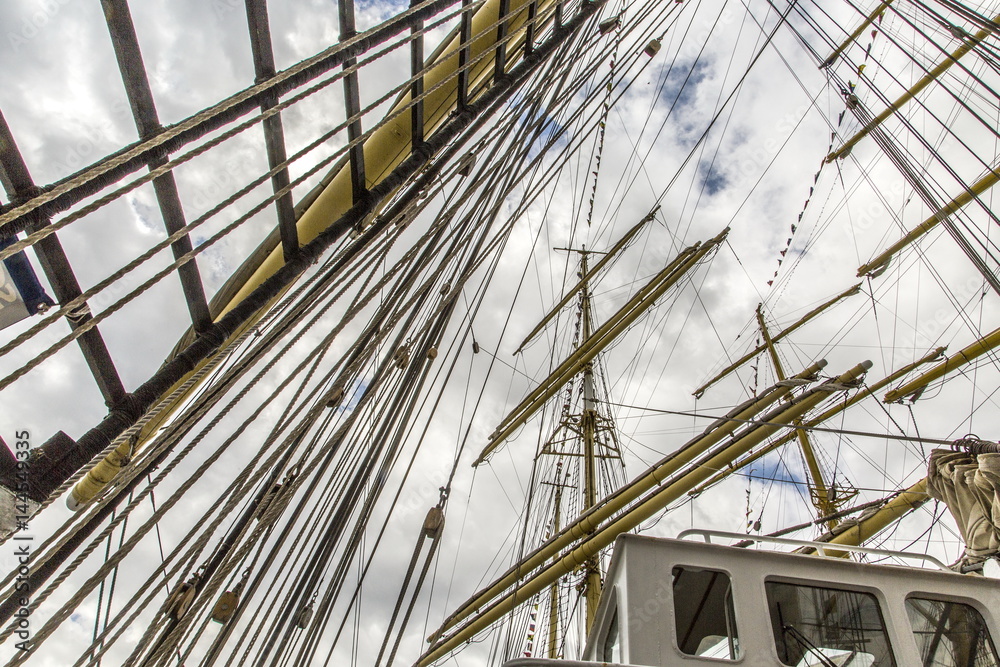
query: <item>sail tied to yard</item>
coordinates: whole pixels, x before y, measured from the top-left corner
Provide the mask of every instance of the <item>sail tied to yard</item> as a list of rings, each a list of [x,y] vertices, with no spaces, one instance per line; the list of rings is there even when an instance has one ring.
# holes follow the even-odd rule
[[[955,519],[966,545],[965,554],[955,566],[963,572],[981,572],[984,562],[1000,553],[1000,447],[997,443],[982,441],[971,436],[957,441],[952,449],[936,449],[931,452],[928,467],[928,495],[945,502]]]

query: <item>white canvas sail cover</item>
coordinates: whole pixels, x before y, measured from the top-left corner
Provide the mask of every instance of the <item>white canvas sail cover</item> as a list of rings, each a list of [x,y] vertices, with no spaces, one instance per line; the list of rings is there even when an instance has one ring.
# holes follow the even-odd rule
[[[981,453],[977,455],[945,449],[932,450],[928,468],[928,492],[930,496],[944,501],[955,518],[966,545],[966,562],[980,562],[1000,552],[1000,531],[997,526],[1000,521],[1000,453]]]

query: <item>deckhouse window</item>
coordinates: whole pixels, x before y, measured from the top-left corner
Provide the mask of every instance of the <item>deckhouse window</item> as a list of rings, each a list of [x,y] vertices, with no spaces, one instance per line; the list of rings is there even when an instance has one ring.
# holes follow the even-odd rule
[[[681,567],[673,567],[673,594],[676,640],[678,648],[687,655],[734,660],[740,657],[739,642],[733,605],[731,581],[727,574],[719,571]]]
[[[622,657],[621,652],[618,614],[617,607],[613,613],[603,642],[601,646],[601,661],[608,662],[616,663],[621,662]]]
[[[917,643],[923,667],[997,667],[999,663],[995,647],[982,617],[972,606],[957,602],[919,598],[910,598],[905,601],[912,630]]]
[[[765,582],[771,624],[778,655],[783,664],[798,667],[828,666],[847,667],[893,667],[895,663],[888,640],[884,621],[875,596],[869,593],[776,582]]]

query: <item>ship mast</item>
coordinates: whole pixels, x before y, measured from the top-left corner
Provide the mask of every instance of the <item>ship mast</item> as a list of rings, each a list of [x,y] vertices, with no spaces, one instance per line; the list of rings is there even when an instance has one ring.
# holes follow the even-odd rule
[[[559,621],[558,617],[559,603],[559,588],[557,582],[550,588],[549,603],[549,624],[548,647],[548,658],[555,659],[559,657],[558,651]],[[555,488],[552,529],[547,537],[558,533],[561,528],[562,489],[569,485],[562,478],[563,461],[559,460],[556,469],[555,482],[543,482],[543,484],[550,484]]]
[[[590,361],[584,366],[583,377],[583,394],[584,398],[581,422],[584,450],[584,466],[585,470],[584,489],[584,506],[581,514],[597,504],[595,442],[598,425],[594,381],[594,362]],[[588,633],[595,618],[601,590],[601,577],[597,555],[585,564],[586,571],[585,588],[587,608],[586,627]],[[584,341],[591,335],[590,297],[589,284],[585,282],[581,292],[581,315]],[[582,272],[585,277],[588,271],[587,262],[588,252],[585,248],[580,251]]]
[[[572,387],[562,409],[562,415],[551,436],[542,447],[539,456],[558,456],[553,480],[541,482],[554,487],[553,516],[550,522],[555,535],[562,529],[563,489],[574,486],[571,472],[564,472],[564,463],[574,458],[579,459],[576,487],[580,490],[578,505],[571,510],[571,519],[576,520],[596,505],[599,498],[616,489],[600,487],[600,480],[614,477],[600,470],[602,463],[621,459],[613,424],[610,419],[600,414],[599,356],[583,363],[576,377],[578,381],[569,383],[570,387],[579,386],[581,402],[579,413],[571,413]],[[589,275],[589,255],[602,253],[584,248],[555,248],[580,254],[580,282],[575,289],[578,295],[576,348],[590,338],[594,331]],[[595,554],[580,566],[583,576],[577,588],[586,605],[584,633],[588,633],[595,619],[602,588],[602,575],[599,554]],[[549,594],[548,645],[547,654],[549,658],[559,658],[559,581],[552,583]]]
[[[828,516],[835,513],[838,508],[831,497],[818,462],[815,452],[807,432],[803,429],[796,429],[795,434],[799,442],[811,479],[810,494],[819,517]],[[756,315],[761,333],[772,361],[775,373],[779,381],[785,381],[787,377],[763,315],[763,304],[758,304]],[[836,519],[827,523],[831,530],[836,524]],[[801,420],[796,423],[801,425]]]

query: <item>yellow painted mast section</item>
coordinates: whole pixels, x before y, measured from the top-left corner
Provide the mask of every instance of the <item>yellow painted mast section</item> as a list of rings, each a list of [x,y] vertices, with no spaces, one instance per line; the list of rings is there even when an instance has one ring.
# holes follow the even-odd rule
[[[584,365],[583,382],[584,402],[581,420],[584,450],[584,513],[597,505],[597,490],[595,444],[597,425],[597,413],[595,401],[593,362],[589,361]],[[600,554],[595,554],[584,566],[586,574],[585,585],[586,611],[586,630],[588,634],[593,624],[599,604],[602,586],[599,562]],[[584,341],[590,338],[591,332],[591,320],[589,286],[586,282],[582,289],[582,320]],[[584,275],[587,275],[587,252],[583,251],[581,262]]]
[[[887,264],[896,253],[916,240],[956,212],[960,210],[980,195],[1000,181],[1000,173],[991,169],[988,174],[979,180],[936,212],[875,258],[858,268],[858,277],[862,277],[873,273]]]
[[[939,358],[945,352],[946,347],[939,347],[920,359],[899,369],[888,376],[858,392],[845,401],[836,404],[816,417],[803,423],[802,428],[807,430],[827,421],[833,417],[899,379],[921,365]],[[796,435],[787,434],[736,463],[734,468],[743,468],[791,441]],[[718,473],[690,493],[696,495],[731,475],[731,470],[726,470]]]
[[[490,442],[472,465],[478,466],[518,428],[549,400],[568,380],[574,376],[605,347],[614,340],[662,295],[679,281],[706,255],[724,240],[728,232],[728,228],[718,236],[704,244],[694,244],[681,253],[632,297],[622,308],[590,336],[510,413],[489,437]]]
[[[518,564],[509,570],[486,589],[476,594],[446,619],[438,634],[454,626],[518,581],[522,576],[543,565],[563,548],[592,533],[601,524],[636,500],[644,493],[664,482],[711,447],[730,435],[746,421],[789,394],[793,387],[792,381],[775,386],[734,409],[726,417],[711,424],[703,433],[687,443],[677,453],[669,455],[645,471],[628,485],[608,497]],[[826,365],[825,360],[820,360],[794,377],[793,380],[805,382],[813,379]]]
[[[859,283],[809,312],[799,320],[772,338],[772,342],[777,342],[793,332],[841,300],[858,293],[861,287]],[[761,344],[730,365],[699,388],[692,394],[699,399],[708,388],[764,350],[766,346]]]
[[[923,478],[915,484],[904,491],[870,515],[862,517],[853,525],[825,541],[831,544],[837,544],[859,546],[876,535],[880,532],[923,504],[930,498],[927,492],[927,478]],[[840,552],[827,550],[826,554],[841,557],[847,557],[850,552]]]
[[[486,0],[472,17],[472,38],[469,48],[469,85],[470,95],[493,74],[495,58],[489,56],[497,47],[497,26],[501,4],[507,2],[508,65],[513,65],[523,53],[515,48],[524,42],[524,29],[532,0]],[[153,438],[181,405],[188,400],[200,383],[180,391],[185,383],[206,364],[206,360],[167,391],[164,398],[179,392],[158,414],[145,425],[136,438],[124,441],[84,476],[71,491],[68,504],[75,509],[90,501],[117,476],[125,462]],[[389,113],[397,115],[376,128],[363,143],[366,186],[370,188],[378,183],[411,153],[411,114],[404,111],[413,102],[407,91]],[[424,76],[424,136],[430,136],[457,106],[460,37],[454,36],[448,44],[435,51],[446,55],[431,66]],[[350,164],[344,164],[300,217],[297,226],[300,245],[306,245],[354,205]],[[278,245],[260,264],[217,316],[217,320],[231,310],[285,264],[282,251]],[[538,0],[536,22],[540,23],[552,15],[553,0]],[[251,329],[269,308],[271,303],[234,333],[230,342]]]
[[[436,644],[415,663],[422,667],[430,664],[454,650],[525,601],[535,595],[567,572],[574,570],[616,539],[618,535],[634,528],[659,512],[710,476],[714,469],[720,469],[772,435],[786,424],[790,424],[817,406],[829,396],[862,377],[872,363],[864,362],[835,379],[799,397],[776,414],[768,418],[768,423],[759,425],[721,451],[699,465],[693,467],[680,478],[647,497],[614,521],[583,540],[554,564],[535,574],[495,601],[491,597],[475,608],[480,611],[476,618],[447,638]]]
[[[869,122],[859,131],[834,152],[827,156],[826,161],[831,162],[848,154],[853,146],[912,99],[928,85],[946,71],[961,58],[991,34],[991,30],[984,28],[972,36],[944,60],[931,70],[891,105]],[[996,15],[992,22],[1000,21],[1000,15]]]
[[[828,66],[832,64],[840,54],[864,32],[894,0],[882,0],[880,5],[868,15],[868,16],[850,36],[824,61],[824,66]]]
[[[808,467],[812,481],[811,496],[819,517],[829,516],[836,511],[836,506],[829,500],[829,493],[807,432],[803,429],[795,429],[793,437],[797,437]],[[775,347],[768,330],[762,311],[762,304],[759,304],[756,312],[757,320],[779,381],[784,381],[786,377]],[[836,521],[831,521],[829,525],[832,528]]]
[[[971,362],[981,356],[1000,346],[1000,329],[997,329],[979,340],[963,349],[920,376],[885,395],[884,402],[889,403],[900,401],[904,398],[920,391],[928,384],[942,377],[952,371]]]

